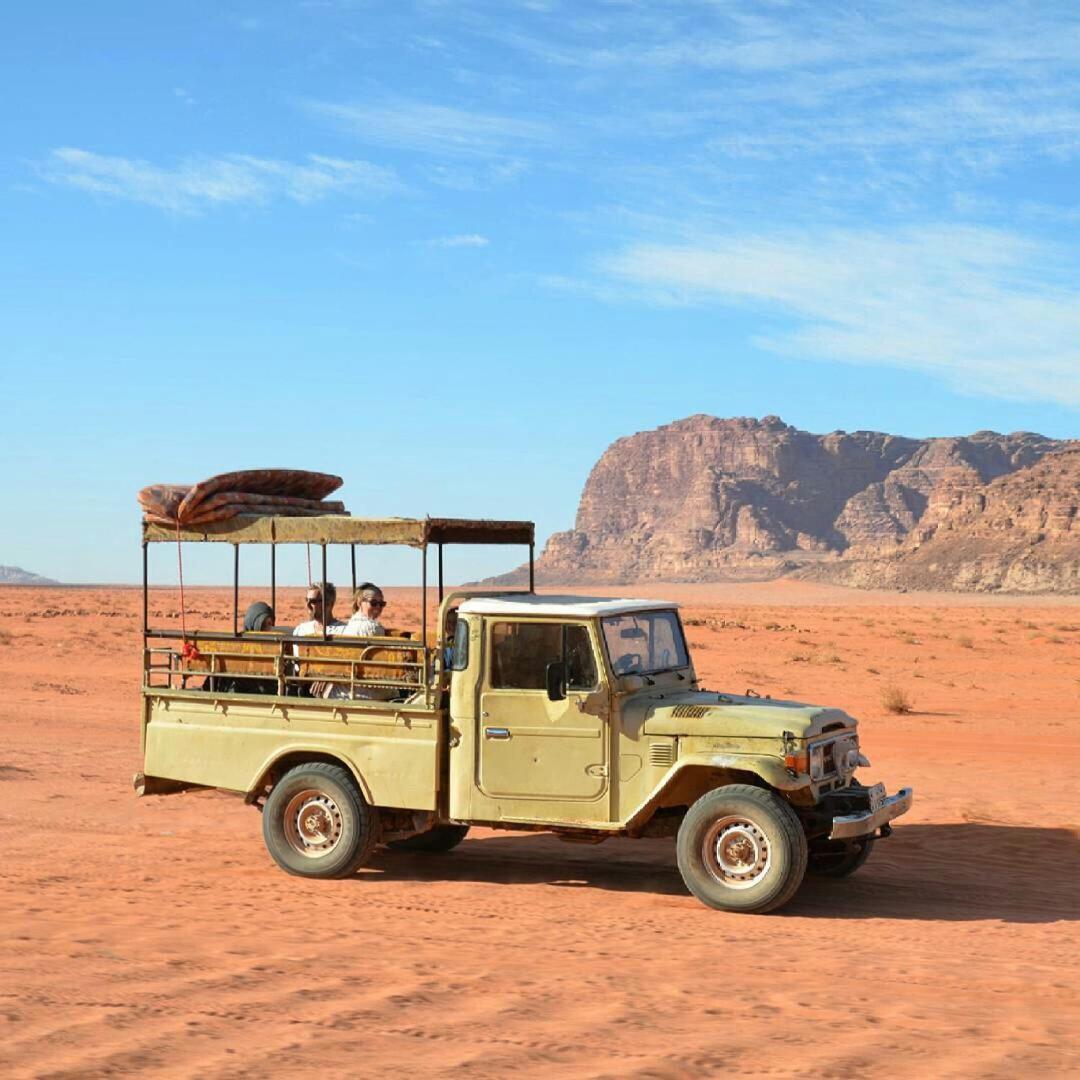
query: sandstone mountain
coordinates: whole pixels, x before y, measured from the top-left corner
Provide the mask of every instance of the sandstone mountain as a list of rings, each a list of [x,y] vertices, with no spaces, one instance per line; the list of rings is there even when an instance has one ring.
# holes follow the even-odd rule
[[[553,583],[744,580],[794,574],[862,586],[1040,591],[1080,589],[1080,526],[1076,525],[1080,478],[1080,442],[1055,441],[1036,434],[981,431],[966,437],[915,439],[868,431],[815,435],[784,424],[778,417],[725,419],[699,415],[618,440],[600,458],[586,482],[573,530],[553,535],[537,563],[538,581]]]

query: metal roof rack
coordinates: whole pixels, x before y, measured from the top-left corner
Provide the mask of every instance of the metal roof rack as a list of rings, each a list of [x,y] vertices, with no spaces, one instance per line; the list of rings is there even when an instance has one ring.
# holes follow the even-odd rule
[[[240,515],[230,519],[197,527],[176,528],[143,522],[143,542],[220,542],[236,544],[251,543],[291,543],[369,545],[403,545],[424,549],[430,544],[490,545],[495,544],[534,544],[535,527],[532,522],[450,518],[362,518],[339,515],[300,517]]]

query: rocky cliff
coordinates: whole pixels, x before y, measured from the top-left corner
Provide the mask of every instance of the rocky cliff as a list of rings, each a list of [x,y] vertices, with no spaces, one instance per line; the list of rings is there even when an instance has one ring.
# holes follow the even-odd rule
[[[1005,435],[983,430],[967,437],[914,439],[867,431],[816,435],[793,428],[776,417],[723,419],[699,415],[618,440],[600,458],[586,482],[573,530],[553,535],[538,562],[538,581],[554,583],[735,580],[759,579],[794,573],[851,584],[1036,591],[1080,588],[1080,533],[1076,524],[1080,471],[1080,442],[1055,441],[1027,431]]]

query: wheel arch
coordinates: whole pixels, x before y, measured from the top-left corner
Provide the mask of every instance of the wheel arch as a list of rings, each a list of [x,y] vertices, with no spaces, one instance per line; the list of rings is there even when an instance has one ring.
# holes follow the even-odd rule
[[[663,778],[651,795],[632,815],[627,822],[626,829],[632,835],[639,834],[659,811],[683,806],[688,807],[704,794],[719,787],[735,784],[744,784],[770,790],[774,789],[768,778],[755,768],[756,762],[749,758],[743,760],[731,759],[731,763],[718,763],[712,755],[699,755],[679,760]]]
[[[363,798],[369,805],[373,805],[371,792],[362,775],[351,760],[324,747],[315,745],[303,747],[292,746],[274,755],[262,764],[246,793],[247,801],[253,802],[260,797],[267,786],[276,783],[281,776],[290,769],[299,765],[318,763],[335,765],[345,768],[355,780]]]

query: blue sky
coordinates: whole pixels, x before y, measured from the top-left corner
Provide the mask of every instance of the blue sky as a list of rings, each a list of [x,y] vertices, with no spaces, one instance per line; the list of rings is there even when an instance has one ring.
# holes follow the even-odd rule
[[[347,505],[357,514],[533,517],[541,537],[570,526],[587,471],[614,438],[694,413],[779,416],[810,431],[869,428],[916,436],[1025,429],[1065,438],[1080,436],[1080,16],[1072,3],[835,3],[554,0],[134,4],[28,4],[6,12],[0,51],[4,152],[0,157],[0,348],[5,363],[2,449],[9,509],[0,520],[0,561],[71,581],[132,581],[138,573],[136,489],[242,467],[298,466],[341,473]],[[514,556],[484,551],[448,561],[455,578],[507,568]],[[380,557],[367,565],[372,577],[408,581],[414,561]],[[195,555],[191,574],[210,581],[218,567]]]

